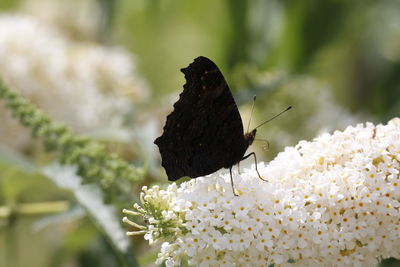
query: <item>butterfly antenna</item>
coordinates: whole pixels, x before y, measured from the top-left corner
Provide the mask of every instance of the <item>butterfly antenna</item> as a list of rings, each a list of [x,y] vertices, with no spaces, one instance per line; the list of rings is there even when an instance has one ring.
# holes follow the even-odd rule
[[[265,121],[253,129],[256,129],[269,122],[281,115],[286,112],[292,108],[292,106],[287,107],[283,112],[282,110],[280,113]]]
[[[251,111],[250,118],[248,124],[248,126],[246,132],[249,132],[249,129],[252,117],[255,104],[256,99],[256,95],[254,95],[253,98],[253,102]]]

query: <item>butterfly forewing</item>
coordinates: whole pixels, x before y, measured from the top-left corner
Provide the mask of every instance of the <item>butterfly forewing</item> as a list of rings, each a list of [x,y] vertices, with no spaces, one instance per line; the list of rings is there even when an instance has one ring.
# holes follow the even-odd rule
[[[204,57],[198,57],[188,67],[181,70],[185,75],[186,83],[178,101],[174,105],[174,111],[167,118],[163,135],[154,141],[159,147],[162,159],[162,164],[166,171],[169,180],[177,180],[183,176],[196,177],[212,173],[223,167],[227,168],[240,161],[247,148],[243,135],[243,127],[241,117],[229,88],[222,74],[216,65],[210,60]]]

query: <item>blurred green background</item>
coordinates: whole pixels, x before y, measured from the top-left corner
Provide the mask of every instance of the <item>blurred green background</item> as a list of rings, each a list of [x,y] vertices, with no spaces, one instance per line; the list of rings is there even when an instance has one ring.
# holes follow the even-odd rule
[[[72,42],[96,44],[103,47],[120,46],[134,55],[133,60],[137,68],[134,73],[146,82],[147,96],[138,101],[130,99],[133,109],[124,115],[120,125],[104,131],[100,127],[80,132],[109,144],[109,148],[137,166],[146,166],[147,173],[141,184],[132,185],[132,194],[123,201],[117,200],[108,204],[114,208],[117,225],[122,217],[119,211],[137,201],[141,185],[167,182],[160,165],[158,152],[152,142],[161,132],[165,119],[184,84],[184,78],[179,69],[185,67],[200,55],[209,57],[219,66],[230,86],[241,112],[244,125],[248,123],[253,94],[257,96],[253,126],[272,116],[289,105],[294,106],[293,110],[259,130],[258,137],[270,143],[268,151],[263,149],[264,143],[255,143],[252,148],[262,160],[270,160],[287,145],[294,145],[301,139],[309,140],[322,132],[344,129],[348,125],[368,121],[384,123],[400,114],[400,0],[371,1],[317,0],[292,1],[286,0],[223,0],[219,1],[157,0],[0,0],[0,15],[27,14],[57,29]],[[33,141],[20,150],[3,141],[0,151],[0,267],[39,266],[152,266],[157,254],[157,248],[149,248],[142,236],[131,239],[129,252],[122,254],[105,230],[108,226],[101,226],[95,212],[101,213],[101,205],[93,213],[78,196],[75,189],[66,189],[44,175],[39,168],[52,159]],[[384,266],[400,266],[396,260],[386,260]]]

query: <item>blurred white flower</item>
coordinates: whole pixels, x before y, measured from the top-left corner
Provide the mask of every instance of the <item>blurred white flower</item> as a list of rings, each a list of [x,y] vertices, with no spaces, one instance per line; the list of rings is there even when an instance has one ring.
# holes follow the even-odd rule
[[[132,55],[122,48],[118,47],[106,47],[91,43],[74,42],[66,38],[55,29],[29,16],[11,14],[7,15],[2,14],[0,18],[0,74],[11,87],[17,90],[44,110],[53,118],[68,124],[76,131],[80,132],[106,127],[129,111],[131,104],[125,95],[130,96],[131,100],[140,100],[148,96],[148,90],[143,80],[137,75]],[[28,130],[24,130],[15,122],[11,119],[7,111],[0,109],[0,116],[2,123],[0,127],[0,142],[13,147],[23,147],[29,139]]]
[[[124,221],[141,230],[128,232],[128,235],[145,233],[150,243],[163,243],[157,262],[166,261],[168,266],[178,266],[183,256],[187,257],[190,265],[197,266],[266,266],[273,264],[284,266],[335,266],[374,266],[380,259],[391,257],[400,258],[400,150],[400,119],[395,118],[386,125],[360,124],[354,127],[348,127],[342,132],[336,131],[332,134],[324,134],[310,142],[302,141],[294,147],[288,147],[266,166],[261,162],[257,168],[269,182],[262,182],[253,168],[234,174],[235,186],[241,196],[235,197],[231,191],[229,173],[224,171],[182,183],[179,187],[173,182],[163,191],[157,186],[150,188],[144,187],[141,196],[141,206],[134,204],[134,211],[124,210],[126,214],[143,216],[147,224],[141,227],[125,217]]]
[[[77,39],[95,40],[98,36],[98,28],[102,21],[102,15],[99,3],[95,0],[73,0],[65,1],[43,0],[22,0],[20,3],[20,10],[34,16],[49,25],[55,25],[66,33],[72,38]]]

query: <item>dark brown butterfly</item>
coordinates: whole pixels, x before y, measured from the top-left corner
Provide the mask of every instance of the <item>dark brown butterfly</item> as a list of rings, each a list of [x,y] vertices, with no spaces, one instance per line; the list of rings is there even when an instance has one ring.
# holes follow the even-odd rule
[[[232,166],[253,155],[256,162],[256,156],[254,152],[245,156],[246,149],[253,143],[256,133],[256,129],[244,134],[241,116],[228,86],[222,74],[214,62],[205,57],[198,57],[186,68],[180,69],[185,75],[186,83],[178,101],[174,105],[174,110],[167,118],[163,134],[153,142],[159,147],[162,159],[162,165],[165,169],[170,181],[174,181],[184,176],[193,178],[210,174],[222,168],[229,168],[233,192],[236,196],[233,184],[232,173]],[[264,180],[259,173],[256,165],[256,170],[260,179]]]

